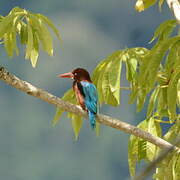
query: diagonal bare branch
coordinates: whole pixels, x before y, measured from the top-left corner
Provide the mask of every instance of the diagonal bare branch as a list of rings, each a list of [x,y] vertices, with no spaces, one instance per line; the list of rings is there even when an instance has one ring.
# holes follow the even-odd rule
[[[142,172],[138,173],[140,174],[138,175],[137,176],[132,179],[134,180],[145,180],[152,171],[157,167],[158,163],[159,163],[164,159],[168,156],[167,155],[173,151],[173,149],[171,146],[170,148],[164,149],[165,150],[161,152],[157,158],[150,163],[144,168]],[[176,146],[179,146],[180,144],[180,136],[178,136],[174,142],[176,143],[172,143]],[[179,153],[180,154],[179,150],[177,153]]]
[[[79,106],[69,103],[51,94],[44,90],[38,88],[27,82],[20,79],[14,75],[8,72],[4,67],[0,67],[0,80],[4,81],[4,82],[13,87],[28,94],[29,95],[33,96],[42,100],[58,107],[64,110],[65,111],[77,114],[82,116],[86,118],[87,116],[86,112],[82,110]],[[172,148],[175,150],[179,150],[179,148],[160,138],[153,135],[134,126],[127,123],[111,117],[104,115],[101,114],[97,115],[97,121],[105,125],[125,132],[136,136],[148,141],[157,146],[163,149],[168,148]]]

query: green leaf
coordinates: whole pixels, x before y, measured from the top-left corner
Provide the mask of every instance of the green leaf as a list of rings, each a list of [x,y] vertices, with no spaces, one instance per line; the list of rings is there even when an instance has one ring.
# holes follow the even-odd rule
[[[138,138],[132,135],[131,135],[129,140],[128,151],[128,159],[129,169],[131,177],[135,176],[136,166],[136,164],[138,160]]]
[[[169,77],[172,72],[174,68],[174,64],[178,61],[179,57],[180,45],[180,40],[176,42],[171,46],[171,47],[169,51],[168,55],[166,59],[165,68],[168,74]]]
[[[179,79],[177,86],[177,98],[179,109],[180,107],[180,81]]]
[[[172,74],[172,76],[169,83],[167,90],[167,99],[168,107],[169,117],[171,120],[175,120],[177,115],[176,116],[176,111],[177,95],[177,85],[180,78],[180,65],[179,65]]]
[[[54,32],[60,41],[61,41],[61,39],[60,34],[58,30],[53,24],[51,20],[45,16],[41,14],[36,14],[37,16],[38,17],[45,23],[50,27],[51,27]]]
[[[30,14],[29,17],[31,18],[31,22],[34,28],[35,26],[36,28],[36,32],[37,30],[38,37],[42,44],[43,50],[47,52],[49,54],[47,55],[53,56],[53,44],[51,35],[47,28],[43,23],[41,19],[38,18],[34,15]]]
[[[96,120],[96,130],[95,128],[96,132],[96,136],[99,136],[100,134],[100,125]]]
[[[120,78],[121,76],[122,62],[118,57],[116,60],[115,58],[112,62],[111,67],[114,67],[112,68],[114,69],[110,70],[109,75],[110,88],[110,90],[116,100],[118,105],[120,105],[120,82],[121,78]]]
[[[79,135],[81,127],[82,127],[82,123],[83,123],[82,117],[76,115],[71,113],[68,113],[69,118],[73,119],[72,120],[72,125],[75,137],[75,140],[78,140]]]
[[[111,65],[112,61],[111,61],[109,62],[108,62],[105,69],[104,68],[104,73],[103,71],[101,78],[102,76],[102,81],[100,81],[99,80],[98,85],[100,84],[102,89],[102,93],[104,100],[105,103],[107,103],[111,104],[112,102],[107,101],[109,100],[109,96],[111,92],[110,91],[110,87],[109,76],[109,72]]]
[[[12,33],[8,32],[10,33],[6,33],[4,36],[4,44],[6,51],[8,55],[8,56],[12,58],[14,53],[13,43],[12,39],[13,39]]]
[[[168,117],[168,113],[167,100],[167,88],[160,88],[158,96],[157,112],[157,113],[159,117],[160,118],[164,117]]]
[[[33,31],[33,48],[31,52],[30,58],[32,66],[33,67],[35,68],[36,66],[37,61],[39,54],[39,45],[38,36],[35,31],[34,33]]]
[[[147,152],[146,151],[147,147],[146,146],[147,144],[145,140],[143,139],[139,139],[138,142],[138,160],[140,163],[140,160],[146,159],[147,153],[146,155]]]
[[[76,104],[77,103],[76,100],[75,95],[72,89],[69,89],[64,95],[62,98],[63,100],[68,101],[71,103]],[[56,125],[57,124],[59,119],[60,119],[61,116],[64,111],[61,109],[57,107],[56,110],[56,112],[52,122],[53,125]]]
[[[177,24],[176,20],[168,20],[166,21],[161,24],[160,25],[156,30],[152,39],[150,42],[150,43],[154,41],[155,39],[159,37],[159,41],[161,41],[167,39],[169,37],[173,30],[177,25]]]
[[[178,152],[174,151],[175,152],[168,153],[164,159],[159,163],[158,162],[158,167],[156,168],[156,172],[153,176],[153,178],[157,179],[158,180],[170,179],[174,180],[178,180],[180,177],[180,154]]]
[[[130,136],[128,151],[128,161],[129,165],[130,175],[133,176],[135,175],[136,168],[136,164],[141,160],[151,161],[156,157],[157,151],[158,150],[156,146],[140,138],[133,135]],[[154,122],[156,121],[152,118],[151,118],[141,122],[137,127],[152,134],[156,136],[161,136],[161,128],[159,124],[160,123]]]
[[[173,153],[169,153],[163,161],[162,161],[158,164],[158,168],[156,168],[156,173],[152,176],[158,180],[170,179],[174,180],[179,179],[180,175],[180,154],[178,152],[174,151]],[[178,123],[171,126],[171,127],[168,131],[164,136],[164,139],[169,142],[172,143],[176,143],[174,142],[177,137],[180,133],[180,124]]]
[[[131,82],[132,81],[135,79],[136,72],[137,66],[137,60],[134,58],[130,58],[132,59],[128,59],[126,62],[126,79]]]
[[[100,99],[100,103],[104,102],[111,105],[115,106],[119,105],[119,97],[118,97],[120,92],[119,93],[117,89],[114,88],[118,88],[120,90],[120,87],[118,87],[118,82],[120,86],[120,82],[119,82],[114,81],[114,77],[115,75],[113,71],[115,71],[120,74],[117,75],[116,73],[116,77],[117,81],[119,79],[120,81],[120,76],[121,66],[120,61],[119,63],[121,56],[121,51],[116,51],[108,57],[103,65],[103,67],[98,80],[97,87]],[[114,66],[114,62],[116,66],[115,68]],[[111,79],[113,81],[110,81],[110,77]],[[112,85],[110,84],[113,83]],[[116,64],[117,62],[117,66]]]
[[[157,98],[160,88],[158,87],[156,87],[156,88],[151,95],[150,100],[149,98],[149,103],[147,112],[147,116],[148,118],[152,115],[154,108],[155,110],[155,105]]]
[[[179,123],[175,123],[177,124],[172,125],[170,129],[168,131],[164,136],[163,139],[164,139],[169,142],[172,143],[174,143],[174,140],[178,137],[176,136],[180,134],[180,124]]]
[[[148,131],[151,135],[152,134],[157,137],[161,137],[162,133],[160,124],[157,122],[156,122],[154,118],[150,118],[148,121],[147,126],[147,133]],[[158,147],[151,143],[147,141],[146,148],[147,158],[149,161],[153,161],[157,154],[158,148]]]
[[[27,44],[28,38],[28,34],[27,25],[25,23],[21,23],[20,34],[20,40],[22,44]]]
[[[138,112],[142,109],[146,99],[146,89],[139,89],[137,93],[137,112]]]
[[[5,17],[1,19],[0,24],[0,39],[3,38],[4,34],[7,33],[12,24],[12,22],[15,17],[14,13],[13,15],[10,15]]]
[[[95,81],[98,92],[99,103],[101,104],[103,103],[107,103],[107,96],[109,92],[109,88],[108,85],[109,87],[108,74],[106,72],[108,71],[106,70],[109,65],[107,64],[109,64],[109,60],[107,60],[99,66],[96,72],[98,72],[98,69],[101,69],[101,73],[98,74],[96,73],[98,75],[97,77],[96,75],[97,79],[95,79]]]
[[[155,84],[157,74],[160,67],[160,64],[163,59],[163,58],[165,55],[167,50],[175,43],[180,40],[180,38],[179,36],[175,36],[175,37],[167,39],[163,41],[162,41],[152,48],[152,49],[148,55],[146,55],[144,61],[143,59],[143,63],[140,68],[140,71],[138,80],[142,87],[146,87],[147,89],[147,94],[154,86],[154,82]]]
[[[31,55],[31,51],[33,50],[33,37],[32,28],[30,24],[28,23],[27,27],[28,35],[28,39],[26,48],[26,52],[25,59],[30,59]]]
[[[16,43],[16,31],[15,33],[13,26],[10,31],[9,29],[9,32],[5,33],[4,36],[4,44],[6,51],[8,55],[8,56],[12,58],[14,54],[14,51],[15,49],[17,56],[19,53]]]
[[[59,120],[59,119],[61,116],[63,112],[64,111],[59,108],[56,108],[56,112],[54,117],[52,121],[52,125],[55,126]]]
[[[135,9],[139,12],[143,11],[156,3],[157,0],[137,0],[135,7]]]
[[[100,62],[93,72],[92,78],[93,82],[96,86],[97,87],[98,95],[99,102],[101,105],[104,101],[104,99],[102,89],[102,84],[101,86],[102,81],[103,73],[106,66],[108,62],[106,61],[108,60],[103,60],[105,61]]]

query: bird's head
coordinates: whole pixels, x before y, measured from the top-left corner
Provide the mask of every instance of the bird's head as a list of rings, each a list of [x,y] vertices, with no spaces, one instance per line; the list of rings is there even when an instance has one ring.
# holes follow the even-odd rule
[[[74,70],[73,71],[68,73],[61,74],[57,77],[66,78],[70,78],[74,80],[79,82],[80,81],[85,80],[91,82],[92,82],[89,74],[88,71],[82,68],[78,68]]]

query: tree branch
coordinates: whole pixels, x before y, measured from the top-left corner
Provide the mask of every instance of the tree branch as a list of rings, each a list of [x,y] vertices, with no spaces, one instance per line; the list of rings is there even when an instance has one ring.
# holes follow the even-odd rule
[[[29,95],[33,96],[51,104],[52,104],[66,111],[85,117],[87,117],[87,116],[86,112],[82,110],[79,106],[69,103],[49,93],[48,92],[38,88],[27,82],[20,79],[14,75],[8,72],[4,67],[0,67],[0,80],[1,80],[13,87],[26,93]],[[172,148],[175,150],[179,150],[179,148],[160,138],[153,135],[134,126],[124,122],[117,119],[112,118],[108,116],[100,114],[98,114],[97,117],[97,121],[100,123],[125,132],[136,136],[148,141],[157,146],[163,149],[166,148]]]
[[[175,18],[180,25],[180,0],[166,0],[167,3]]]
[[[167,156],[167,155],[173,151],[173,148],[171,147],[169,148],[167,148],[162,151],[156,159],[151,162],[144,168],[142,172],[140,172],[140,174],[134,177],[133,180],[145,180],[152,171],[157,167],[158,163],[159,163],[164,160]],[[179,146],[180,144],[180,136],[178,136],[175,141],[175,143],[172,143],[176,146]],[[180,152],[176,152],[179,153],[180,153]]]

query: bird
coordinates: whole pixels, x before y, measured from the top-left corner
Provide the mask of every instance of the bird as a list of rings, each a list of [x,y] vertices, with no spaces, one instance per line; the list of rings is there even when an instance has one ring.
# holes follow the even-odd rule
[[[72,86],[77,100],[79,104],[82,108],[83,110],[87,111],[89,120],[90,121],[90,125],[92,129],[95,129],[96,125],[96,115],[98,112],[98,95],[96,87],[93,83],[90,77],[89,73],[86,69],[82,68],[77,68],[70,72],[58,75],[58,77],[65,78],[69,78],[73,79],[73,84]]]

